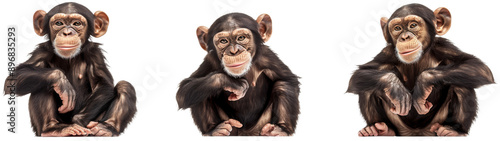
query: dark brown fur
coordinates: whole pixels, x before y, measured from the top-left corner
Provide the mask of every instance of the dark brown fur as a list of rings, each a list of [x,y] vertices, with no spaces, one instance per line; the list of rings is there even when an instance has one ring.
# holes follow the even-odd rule
[[[37,48],[31,53],[31,57],[25,62],[21,64],[16,68],[14,76],[10,76],[6,79],[5,86],[5,92],[8,92],[10,84],[15,84],[15,92],[18,96],[22,96],[31,93],[29,101],[29,109],[33,130],[38,137],[44,133],[56,133],[69,126],[76,124],[82,127],[87,127],[90,121],[97,121],[105,126],[115,135],[121,134],[134,116],[136,109],[135,105],[136,101],[135,91],[132,85],[125,81],[121,81],[114,87],[112,74],[107,70],[107,65],[99,43],[90,42],[86,37],[87,42],[82,45],[80,53],[74,57],[69,59],[64,59],[54,53],[54,48],[50,40],[39,44]],[[63,79],[67,87],[60,89],[65,90],[74,89],[75,95],[75,106],[73,110],[67,113],[61,114],[57,110],[62,104],[60,98],[53,88],[54,83]],[[84,6],[74,3],[64,3],[53,9],[64,9],[70,5],[76,7],[81,12],[90,12]],[[82,13],[86,16],[93,16],[93,13]]]
[[[257,136],[266,123],[274,124],[282,128],[289,135],[294,134],[299,112],[299,105],[298,96],[300,91],[298,78],[276,55],[268,46],[263,45],[263,42],[257,30],[257,23],[247,15],[235,13],[220,17],[210,28],[209,34],[214,34],[221,31],[225,21],[230,18],[237,19],[244,19],[246,22],[237,21],[240,27],[244,27],[250,29],[255,37],[256,53],[252,61],[252,66],[248,73],[241,78],[235,78],[228,75],[223,69],[219,60],[212,42],[211,41],[213,36],[209,35],[208,44],[209,42],[208,53],[204,61],[200,66],[190,77],[183,80],[180,84],[177,94],[177,100],[180,109],[191,108],[192,116],[200,131],[205,135],[210,134],[218,124],[229,119],[235,119],[243,124],[243,128],[233,128],[231,135],[244,135]],[[228,101],[229,92],[222,89],[227,86],[236,88],[242,86],[242,81],[246,81],[251,85],[255,78],[256,85],[249,87],[245,97],[237,101]]]
[[[394,130],[397,135],[437,135],[429,130],[432,124],[438,123],[444,126],[448,126],[459,133],[463,134],[467,134],[476,115],[477,109],[477,103],[474,89],[483,85],[494,83],[493,75],[487,66],[477,58],[461,51],[445,38],[437,37],[431,39],[431,43],[428,47],[424,49],[424,53],[418,62],[411,64],[405,64],[399,61],[396,56],[394,43],[390,42],[372,61],[360,66],[354,73],[351,78],[347,92],[354,93],[359,95],[359,104],[361,112],[369,127],[379,122],[385,122],[389,128]],[[405,88],[411,93],[413,99],[420,98],[423,94],[425,86],[434,85],[433,90],[427,100],[431,102],[433,106],[427,114],[419,115],[413,106],[407,116],[401,116],[391,113],[389,110],[392,104],[384,93],[384,89],[388,84],[380,79],[387,74],[394,74],[403,83]],[[423,6],[413,4],[403,8],[415,10],[414,6],[420,8]],[[433,19],[428,15],[418,15],[424,18]],[[435,36],[435,32],[428,32],[431,37]],[[424,78],[428,74],[435,77]]]

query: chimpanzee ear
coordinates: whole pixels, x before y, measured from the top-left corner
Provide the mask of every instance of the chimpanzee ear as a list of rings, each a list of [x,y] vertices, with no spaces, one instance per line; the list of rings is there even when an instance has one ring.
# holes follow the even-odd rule
[[[208,32],[208,28],[204,26],[199,26],[196,31],[196,34],[199,41],[200,46],[206,51],[207,51],[207,37],[206,39]]]
[[[384,38],[385,38],[388,43],[390,38],[391,38],[390,35],[387,35],[387,30],[386,32],[387,28],[388,18],[384,17],[383,16],[380,20],[381,28],[382,28],[382,32],[384,36]]]
[[[95,17],[94,22],[94,29],[93,36],[97,38],[102,36],[103,35],[107,32],[107,30],[109,23],[109,19],[107,15],[107,14],[102,11],[96,11],[94,14]]]
[[[443,7],[438,7],[434,12],[434,14],[436,18],[435,25],[436,29],[436,33],[441,36],[447,33],[451,26],[451,14],[449,10],[447,8]]]
[[[46,12],[42,10],[39,10],[35,12],[33,16],[33,20],[34,30],[35,31],[37,35],[41,36],[45,36],[43,35],[47,34],[45,30],[44,32],[44,18],[46,14]]]
[[[272,21],[269,15],[267,14],[262,14],[257,18],[258,28],[259,32],[264,42],[267,42],[271,36],[272,32]]]

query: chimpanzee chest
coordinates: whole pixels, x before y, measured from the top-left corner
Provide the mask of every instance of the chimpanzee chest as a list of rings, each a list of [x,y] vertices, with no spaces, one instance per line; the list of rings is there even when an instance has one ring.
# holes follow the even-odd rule
[[[257,80],[256,86],[250,86],[245,96],[239,100],[235,101],[227,101],[230,92],[223,92],[218,99],[217,103],[223,110],[227,114],[229,118],[235,119],[241,122],[243,125],[242,129],[248,129],[252,127],[256,124],[266,108],[270,103],[270,97],[272,89],[271,89],[273,84],[271,80],[264,75],[261,75]]]

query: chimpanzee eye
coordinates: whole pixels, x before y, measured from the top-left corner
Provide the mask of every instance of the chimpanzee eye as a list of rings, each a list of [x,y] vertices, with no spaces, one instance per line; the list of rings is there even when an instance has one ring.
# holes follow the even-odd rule
[[[225,44],[228,43],[228,40],[226,39],[222,39],[219,41],[221,44]]]
[[[400,31],[401,29],[401,27],[399,26],[397,26],[393,29],[396,31]]]
[[[412,23],[410,26],[410,28],[414,28],[418,25],[416,23]]]
[[[246,37],[244,36],[239,36],[237,39],[238,41],[242,41],[246,39]]]
[[[80,26],[81,24],[81,22],[74,22],[73,25],[76,26]]]
[[[64,25],[63,24],[63,23],[59,21],[55,23],[55,25],[60,26]]]

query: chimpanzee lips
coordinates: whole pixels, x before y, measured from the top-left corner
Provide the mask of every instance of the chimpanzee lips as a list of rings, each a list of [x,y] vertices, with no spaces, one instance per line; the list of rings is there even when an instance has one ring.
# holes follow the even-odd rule
[[[252,61],[251,55],[250,53],[245,51],[245,52],[235,56],[230,56],[228,55],[223,57],[222,60],[222,66],[223,66],[225,71],[230,75],[237,78],[240,77],[245,74],[250,69],[251,65],[251,59]]]
[[[58,45],[57,48],[63,50],[69,50],[73,49],[77,47],[77,45]]]
[[[418,46],[418,47],[412,50],[401,52],[398,54],[404,55],[408,55],[412,54],[417,51],[422,47],[420,46]]]
[[[241,63],[237,63],[225,65],[228,67],[238,67],[242,66],[248,62],[248,60],[246,61]]]

